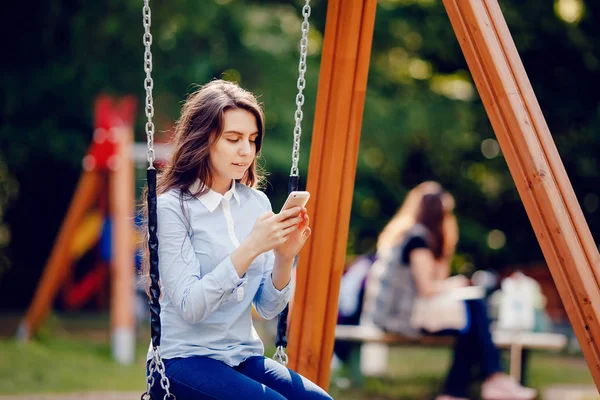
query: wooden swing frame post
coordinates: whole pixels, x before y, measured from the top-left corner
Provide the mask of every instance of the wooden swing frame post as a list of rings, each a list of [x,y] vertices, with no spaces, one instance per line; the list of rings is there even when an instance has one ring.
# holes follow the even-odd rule
[[[339,285],[343,271],[360,135],[376,9],[376,0],[329,0],[328,5],[325,38],[324,42],[311,150],[307,189],[313,196],[307,208],[312,218],[313,236],[301,254],[297,271],[298,283],[291,311],[289,352],[291,368],[300,372],[323,387],[327,387],[330,369],[329,362],[333,349]]]
[[[594,338],[600,338],[600,290],[600,257],[559,156],[499,6],[497,0],[443,0],[450,19],[518,190],[596,384],[600,388],[600,352]],[[328,6],[327,17],[307,185],[314,199],[309,206],[314,234],[301,254],[297,275],[297,286],[291,313],[289,350],[292,368],[327,389],[329,382],[329,367],[333,349],[339,286],[344,266],[352,197],[374,22],[376,0],[330,0]]]
[[[599,290],[600,266],[600,257],[531,85],[497,0],[443,0],[445,6],[483,103],[555,283],[587,362],[596,385],[600,388],[600,350],[594,338],[600,338],[600,294]]]

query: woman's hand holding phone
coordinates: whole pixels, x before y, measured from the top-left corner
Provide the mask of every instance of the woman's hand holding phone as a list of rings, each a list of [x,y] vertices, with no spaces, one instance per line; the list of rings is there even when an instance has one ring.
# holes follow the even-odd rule
[[[250,233],[236,250],[231,255],[231,259],[234,266],[240,277],[244,275],[249,267],[256,257],[265,252],[280,248],[287,240],[290,234],[298,230],[299,226],[303,223],[303,219],[300,215],[302,211],[302,207],[294,207],[283,211],[278,214],[269,211],[258,218]],[[287,252],[283,246],[283,254],[287,254]],[[288,281],[286,277],[284,282]]]
[[[309,217],[307,213],[306,208],[302,208],[299,213],[300,223],[286,236],[286,240],[281,244],[275,248],[276,256],[284,260],[291,260],[299,253],[311,233],[311,229],[309,226]]]
[[[276,214],[272,212],[267,212],[258,218],[252,230],[245,241],[248,246],[254,250],[257,255],[272,250],[285,243],[288,237],[293,231],[297,230],[299,225],[302,221],[300,214],[302,210],[300,207],[293,207]]]
[[[257,255],[270,250],[275,250],[277,256],[284,259],[289,260],[293,259],[298,253],[304,244],[311,232],[309,226],[309,218],[305,207],[304,206],[310,196],[307,192],[291,192],[282,209],[277,215],[272,212],[267,212],[258,218],[251,232],[243,243]]]
[[[286,241],[275,248],[276,256],[284,260],[291,260],[299,253],[311,233],[311,230],[309,226],[309,218],[305,206],[310,196],[309,192],[303,191],[294,191],[289,194],[287,199],[283,206],[280,214],[290,209],[300,207],[299,216],[301,220],[296,229],[291,232],[286,236]]]

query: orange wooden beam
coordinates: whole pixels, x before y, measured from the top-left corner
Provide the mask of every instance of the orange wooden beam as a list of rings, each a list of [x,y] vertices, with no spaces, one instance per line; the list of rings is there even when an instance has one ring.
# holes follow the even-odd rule
[[[24,340],[30,340],[47,316],[59,289],[72,265],[71,243],[79,225],[87,211],[92,207],[98,195],[98,191],[101,186],[101,174],[95,171],[83,171],[65,218],[44,270],[31,304],[17,332],[17,338]]]
[[[598,344],[594,338],[600,338],[600,290],[600,257],[553,140],[499,6],[497,0],[443,0],[482,100],[548,265],[596,384],[600,389],[600,354]]]
[[[376,7],[376,0],[329,0],[323,49],[307,185],[307,189],[313,196],[308,206],[314,234],[301,254],[297,274],[297,285],[291,313],[289,350],[291,368],[317,382],[323,389],[328,387],[336,321],[339,286],[345,262],[345,256],[363,111],[365,98]]]

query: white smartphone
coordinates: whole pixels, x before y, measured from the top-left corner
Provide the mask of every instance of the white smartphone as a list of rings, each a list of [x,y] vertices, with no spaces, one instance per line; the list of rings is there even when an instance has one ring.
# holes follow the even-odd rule
[[[298,206],[300,207],[304,207],[308,201],[310,197],[310,193],[306,191],[292,191],[288,196],[281,210],[282,212],[286,209],[291,208]]]

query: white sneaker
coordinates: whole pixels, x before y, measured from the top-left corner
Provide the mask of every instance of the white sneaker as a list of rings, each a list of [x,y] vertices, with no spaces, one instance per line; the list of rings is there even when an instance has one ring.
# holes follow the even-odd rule
[[[516,382],[513,378],[505,374],[499,374],[486,380],[481,386],[481,398],[484,400],[532,400],[536,398],[538,392],[534,389],[525,387]]]

